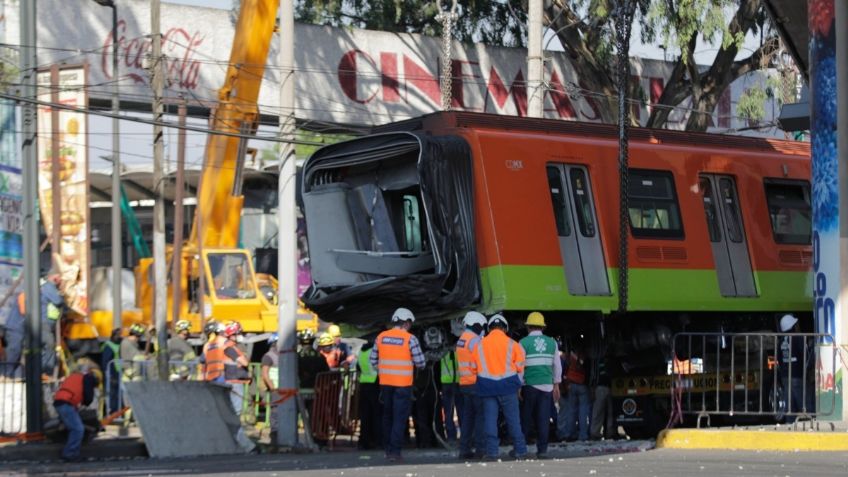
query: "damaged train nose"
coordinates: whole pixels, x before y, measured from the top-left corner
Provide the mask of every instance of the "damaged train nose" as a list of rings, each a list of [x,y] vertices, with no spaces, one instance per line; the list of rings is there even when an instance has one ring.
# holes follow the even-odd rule
[[[464,139],[454,136],[423,136],[405,132],[370,136],[325,147],[316,152],[303,167],[303,198],[313,282],[303,299],[307,305],[324,319],[361,325],[383,323],[397,306],[411,307],[419,317],[435,316],[462,309],[479,299],[478,267],[474,245],[473,187],[470,149]]]

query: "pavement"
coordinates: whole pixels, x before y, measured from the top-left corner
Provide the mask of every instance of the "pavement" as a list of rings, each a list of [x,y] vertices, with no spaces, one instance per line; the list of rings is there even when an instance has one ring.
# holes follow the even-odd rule
[[[538,477],[573,476],[657,477],[702,476],[714,477],[761,476],[799,477],[804,476],[847,476],[848,470],[844,452],[763,452],[741,451],[701,451],[670,449],[653,449],[650,440],[605,446],[568,445],[551,449],[551,459],[542,461],[536,460],[488,462],[465,462],[457,460],[450,452],[429,450],[406,452],[402,463],[389,463],[377,452],[323,452],[312,454],[269,454],[265,455],[190,459],[131,459],[89,462],[77,464],[46,463],[0,464],[0,474],[14,476],[24,475],[113,476],[147,476],[222,475],[276,477],[322,477],[326,476],[349,477],[508,477],[525,475]]]

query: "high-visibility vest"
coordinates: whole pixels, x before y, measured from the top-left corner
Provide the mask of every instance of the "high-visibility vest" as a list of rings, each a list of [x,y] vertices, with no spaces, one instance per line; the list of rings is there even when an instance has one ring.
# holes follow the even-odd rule
[[[224,346],[213,341],[208,343],[204,354],[205,358],[205,372],[204,379],[207,381],[215,381],[223,379],[225,368],[225,361]]]
[[[83,399],[84,388],[83,381],[85,376],[81,373],[77,372],[71,374],[64,380],[59,388],[54,395],[54,402],[59,401],[63,401],[68,403],[75,407],[79,407]]]
[[[553,384],[554,379],[553,372],[554,359],[556,359],[556,343],[552,338],[542,335],[531,335],[522,339],[520,343],[526,355],[524,375],[524,382],[528,385],[548,385]]]
[[[120,354],[120,345],[110,340],[104,341],[101,346],[101,355],[107,347],[112,350],[113,360],[112,365],[117,373],[121,373]],[[107,367],[110,363],[106,363]]]
[[[462,333],[456,345],[456,356],[458,364],[459,382],[460,386],[467,386],[475,384],[477,376],[474,354],[480,342],[481,338],[472,331],[467,330]]]
[[[440,380],[442,384],[452,384],[458,382],[458,377],[457,362],[454,351],[449,351],[440,359]]]
[[[477,348],[476,358],[478,377],[497,381],[509,378],[523,372],[524,366],[524,352],[520,345],[510,338],[501,330],[495,329],[482,339],[480,344]]]
[[[341,350],[335,347],[327,351],[320,350],[319,352],[326,362],[328,367],[331,369],[335,369],[340,367],[341,363]]]
[[[381,385],[400,387],[413,386],[414,364],[410,347],[410,339],[412,335],[408,332],[400,328],[393,328],[378,335],[375,345],[378,353],[378,374]]]
[[[370,358],[370,349],[368,350],[361,350],[358,357],[359,373],[359,382],[361,383],[372,384],[377,382],[378,376],[377,371],[371,366],[369,356]]]
[[[22,292],[18,294],[17,299],[18,310],[22,316],[26,314],[26,302],[25,293]]]

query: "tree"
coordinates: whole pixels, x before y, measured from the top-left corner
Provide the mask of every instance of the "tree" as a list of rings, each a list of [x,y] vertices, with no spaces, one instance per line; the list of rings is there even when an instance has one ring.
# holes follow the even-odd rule
[[[767,27],[767,19],[762,0],[630,0],[637,3],[636,21],[640,24],[643,44],[660,43],[674,58],[674,67],[661,96],[652,109],[647,126],[661,128],[668,123],[671,112],[684,105],[691,110],[686,125],[687,130],[704,131],[711,125],[712,115],[722,95],[732,82],[746,74],[768,66],[779,47],[779,40]],[[580,81],[579,88],[593,99],[603,122],[617,122],[614,29],[612,13],[616,0],[547,0],[544,20],[562,44]],[[307,22],[432,35],[440,34],[440,24],[435,20],[436,2],[419,0],[298,0],[298,20]],[[469,0],[460,3],[460,15],[454,36],[461,41],[475,41],[504,46],[523,46],[526,38],[527,0]],[[759,33],[763,39],[760,47],[745,58],[736,60],[746,36]],[[712,65],[700,66],[695,63],[695,52],[710,45],[717,46],[718,50]],[[637,85],[631,85],[630,98],[639,99],[642,95]]]

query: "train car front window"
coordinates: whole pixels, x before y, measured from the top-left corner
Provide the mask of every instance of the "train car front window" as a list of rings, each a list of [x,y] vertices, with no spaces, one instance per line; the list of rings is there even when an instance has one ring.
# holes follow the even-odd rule
[[[810,194],[810,185],[804,182],[773,181],[769,180],[765,184],[765,190],[774,239],[778,244],[788,244],[807,245],[811,244],[811,232],[812,228]]]
[[[628,194],[629,208],[628,206],[631,231],[634,237],[655,238],[683,238],[684,234],[672,174],[666,171],[634,170],[630,171]]]

